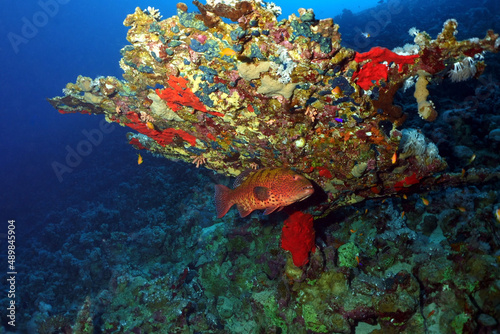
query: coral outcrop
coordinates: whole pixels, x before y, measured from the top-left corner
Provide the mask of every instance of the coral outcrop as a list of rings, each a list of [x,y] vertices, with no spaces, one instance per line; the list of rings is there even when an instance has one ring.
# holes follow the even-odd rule
[[[456,21],[448,20],[435,40],[425,33],[414,30],[417,54],[403,55],[378,47],[362,54],[342,47],[338,26],[330,19],[316,20],[312,10],[299,10],[299,14],[277,22],[275,10],[256,1],[244,1],[232,6],[225,3],[205,5],[196,2],[201,14],[189,13],[186,5],[177,5],[177,15],[163,20],[140,8],[126,18],[124,24],[130,28],[127,38],[131,44],[123,47],[120,65],[124,71],[124,80],[108,77],[94,79],[79,77],[76,83],[66,85],[65,96],[49,99],[50,103],[62,113],[78,112],[104,115],[109,122],[116,122],[140,133],[128,133],[128,139],[134,146],[169,158],[191,162],[193,156],[204,156],[204,167],[233,176],[255,165],[267,167],[287,166],[299,171],[318,184],[327,193],[328,199],[319,211],[351,204],[367,198],[393,195],[415,184],[435,183],[434,174],[445,169],[448,164],[437,154],[392,161],[393,154],[399,152],[402,133],[396,128],[404,123],[405,115],[393,102],[394,95],[405,81],[419,75],[416,93],[419,113],[430,122],[438,115],[431,103],[427,101],[426,85],[433,77],[457,71],[453,64],[487,51],[498,52],[498,36],[491,31],[482,39],[459,41],[455,39]],[[478,76],[484,67],[482,60],[469,64]],[[226,17],[238,23],[227,24],[220,17]]]

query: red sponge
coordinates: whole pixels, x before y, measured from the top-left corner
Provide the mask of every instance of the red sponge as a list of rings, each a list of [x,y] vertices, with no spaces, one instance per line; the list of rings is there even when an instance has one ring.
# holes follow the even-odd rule
[[[309,252],[315,252],[315,231],[313,227],[313,216],[309,214],[305,214],[299,210],[290,215],[288,219],[285,220],[282,232],[282,237],[281,246],[283,249],[291,252],[293,260],[295,266],[299,267],[309,263]]]
[[[415,60],[420,55],[400,55],[395,53],[388,49],[380,47],[373,47],[370,51],[363,53],[357,53],[354,60],[359,63],[369,60],[371,61],[361,66],[359,70],[353,74],[353,78],[359,86],[365,90],[367,90],[374,85],[378,85],[380,84],[379,80],[383,79],[387,81],[389,69],[387,65],[393,62],[398,65],[398,71],[402,73],[404,64],[414,64]]]

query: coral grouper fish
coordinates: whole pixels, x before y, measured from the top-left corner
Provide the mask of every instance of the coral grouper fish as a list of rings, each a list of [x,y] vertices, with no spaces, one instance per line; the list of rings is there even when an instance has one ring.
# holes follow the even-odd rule
[[[265,209],[264,214],[269,214],[286,206],[309,197],[314,191],[313,186],[309,180],[293,171],[286,168],[265,168],[260,170],[243,173],[236,179],[233,190],[221,184],[215,186],[215,201],[217,213],[217,218],[223,217],[235,203],[241,216],[246,218],[253,210]]]

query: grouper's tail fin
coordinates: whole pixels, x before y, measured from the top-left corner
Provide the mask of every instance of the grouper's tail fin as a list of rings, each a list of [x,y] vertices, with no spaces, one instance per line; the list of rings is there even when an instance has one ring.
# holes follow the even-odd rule
[[[217,214],[217,218],[222,218],[229,210],[234,203],[232,202],[231,198],[231,194],[232,190],[225,186],[220,184],[216,184],[218,185],[215,185],[215,205]]]

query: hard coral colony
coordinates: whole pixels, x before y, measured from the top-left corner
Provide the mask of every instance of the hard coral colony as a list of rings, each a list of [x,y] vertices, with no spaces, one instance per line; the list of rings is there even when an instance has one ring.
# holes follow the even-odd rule
[[[485,52],[498,52],[498,35],[489,30],[485,39],[458,41],[454,37],[457,25],[454,20],[447,21],[439,35],[432,41],[424,32],[415,32],[416,53],[403,55],[378,46],[362,54],[342,46],[338,26],[330,19],[316,20],[312,10],[299,9],[299,16],[293,15],[278,22],[276,7],[259,1],[243,1],[232,4],[210,1],[205,5],[194,1],[201,14],[189,13],[185,4],[177,4],[177,15],[161,20],[159,13],[138,9],[123,22],[130,28],[127,37],[130,44],[123,48],[120,64],[125,80],[110,77],[93,79],[81,77],[66,86],[65,96],[49,99],[50,103],[62,113],[78,112],[105,115],[107,121],[130,127],[139,133],[128,133],[127,138],[134,147],[173,159],[200,164],[219,173],[235,176],[258,165],[265,167],[236,182],[234,191],[222,186],[216,187],[217,217],[223,217],[234,203],[243,218],[256,209],[264,209],[269,213],[309,196],[314,192],[310,180],[325,192],[325,199],[313,208],[315,216],[324,216],[335,209],[351,205],[366,199],[402,195],[417,186],[452,185],[468,181],[460,175],[448,174],[435,178],[448,166],[434,147],[421,134],[398,130],[406,118],[400,107],[393,105],[394,94],[409,80],[417,79],[415,94],[419,116],[428,121],[436,120],[437,112],[428,97],[427,84],[445,71],[453,81],[461,81],[462,76],[456,73],[468,66],[470,75],[479,75],[484,68],[482,61],[470,62],[467,58]],[[315,291],[300,279],[303,272],[297,269],[317,255],[312,214],[293,210],[283,226],[282,248],[291,252],[294,266],[287,264],[286,274],[298,283],[292,288],[301,290],[304,301],[314,299]],[[260,184],[250,177],[276,171],[285,171],[302,182],[299,195],[290,200],[292,186],[281,188],[276,196],[268,180]],[[356,245],[351,241],[338,251],[350,268],[362,265]],[[346,288],[335,282],[336,275],[324,272],[311,286],[334,286],[341,296]],[[301,312],[309,329],[322,331],[313,325],[319,321],[305,305]],[[399,285],[411,290],[415,282],[405,275],[393,279],[391,287]],[[477,178],[485,178],[489,171],[483,171]],[[222,18],[228,18],[237,23],[227,24]],[[264,306],[267,313],[273,313],[272,308]]]

